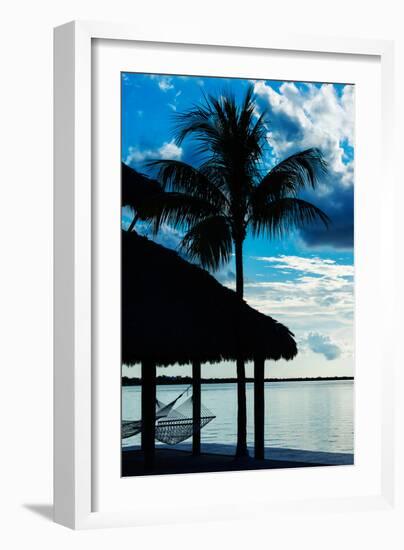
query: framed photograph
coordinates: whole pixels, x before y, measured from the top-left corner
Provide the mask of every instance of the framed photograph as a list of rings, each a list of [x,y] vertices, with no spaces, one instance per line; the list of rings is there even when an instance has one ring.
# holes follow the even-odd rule
[[[54,479],[55,521],[73,528],[130,525],[255,516],[310,507],[314,510],[387,508],[393,503],[393,446],[394,286],[393,268],[394,238],[392,217],[394,192],[390,158],[392,138],[392,44],[388,42],[271,35],[269,39],[207,36],[153,36],[125,25],[73,22],[55,29],[55,384]]]

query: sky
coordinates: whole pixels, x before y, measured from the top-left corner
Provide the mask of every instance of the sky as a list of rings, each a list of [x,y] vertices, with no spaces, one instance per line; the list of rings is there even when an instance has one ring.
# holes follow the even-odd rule
[[[218,95],[229,90],[238,98],[242,97],[248,85],[254,85],[257,117],[265,108],[268,112],[267,135],[268,145],[263,164],[267,171],[293,153],[312,147],[319,147],[328,163],[328,172],[315,191],[308,191],[300,195],[325,211],[332,221],[329,229],[316,225],[297,230],[282,239],[254,238],[249,232],[244,247],[245,299],[251,306],[283,323],[296,335],[299,353],[293,361],[266,361],[266,376],[283,378],[314,376],[354,376],[354,253],[353,249],[354,205],[354,85],[290,82],[267,80],[252,81],[243,79],[122,73],[122,161],[139,171],[147,174],[145,161],[158,158],[177,159],[197,166],[200,161],[195,154],[191,139],[186,140],[179,146],[175,143],[172,115],[200,102],[204,94]],[[181,232],[165,225],[156,238],[152,236],[147,226],[138,223],[136,230],[169,248],[176,249],[182,238]],[[232,362],[202,366],[202,377],[235,377],[235,366]],[[235,269],[233,260],[213,275],[224,285],[235,289]],[[191,367],[174,366],[159,369],[159,374],[174,375],[190,375]],[[139,376],[140,368],[123,366],[123,375]],[[131,222],[131,215],[125,208],[122,213],[123,227]],[[247,376],[253,375],[252,365],[246,365]]]

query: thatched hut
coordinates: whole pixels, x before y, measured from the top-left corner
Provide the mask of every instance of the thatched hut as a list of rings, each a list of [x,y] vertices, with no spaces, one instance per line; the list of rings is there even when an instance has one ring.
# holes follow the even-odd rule
[[[198,414],[200,403],[200,365],[204,362],[218,362],[224,360],[235,360],[240,357],[247,361],[252,360],[255,364],[255,455],[263,458],[264,446],[264,363],[266,359],[292,359],[297,352],[293,334],[284,326],[273,319],[253,309],[244,301],[239,299],[234,291],[225,287],[206,271],[180,257],[177,253],[133,232],[122,231],[122,362],[129,365],[141,362],[144,393],[142,419],[147,423],[150,436],[144,447],[145,452],[154,453],[154,416],[156,365],[193,364],[194,414]],[[194,452],[198,453],[200,442],[198,436],[193,443]]]

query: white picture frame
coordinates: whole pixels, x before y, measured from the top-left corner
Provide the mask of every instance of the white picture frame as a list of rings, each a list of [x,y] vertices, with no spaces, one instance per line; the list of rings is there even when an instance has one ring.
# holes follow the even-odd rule
[[[94,511],[94,495],[97,491],[94,455],[95,448],[93,422],[95,417],[97,396],[94,381],[93,347],[94,299],[96,295],[93,284],[94,251],[92,214],[98,206],[94,201],[92,189],[92,110],[93,46],[95,40],[127,41],[165,45],[187,44],[196,46],[203,54],[204,48],[226,49],[231,48],[251,52],[280,51],[295,52],[309,56],[319,52],[331,55],[361,56],[377,59],[381,72],[380,141],[387,171],[388,188],[383,198],[375,197],[383,224],[383,248],[379,251],[387,266],[394,255],[393,209],[394,190],[390,159],[393,136],[392,84],[393,74],[393,44],[385,41],[278,35],[271,32],[270,38],[235,37],[228,28],[219,37],[205,29],[201,36],[188,36],[186,28],[171,35],[169,27],[164,35],[157,36],[130,25],[86,22],[72,22],[55,29],[54,52],[54,127],[55,233],[54,362],[54,499],[55,521],[71,528],[81,528],[132,525],[178,521],[178,513],[163,515],[152,505],[141,511],[122,507],[112,500],[108,511]],[[264,501],[253,482],[249,501],[236,503],[221,514],[219,505],[203,508],[196,502],[187,503],[187,510],[182,516],[184,521],[247,516],[264,514],[275,509],[282,512],[310,507],[314,511],[326,508],[332,510],[389,508],[394,499],[393,454],[393,423],[394,347],[385,347],[391,350],[383,352],[384,368],[380,370],[382,395],[378,423],[380,427],[380,478],[376,480],[378,489],[350,494],[341,493],[328,499],[323,495],[291,495],[285,500]],[[386,268],[383,278],[383,295],[386,324],[382,331],[387,341],[394,333],[394,273],[392,268]],[[161,478],[141,480],[142,490],[147,491],[148,484],[156,486]],[[282,483],[290,483],[295,473],[282,471]],[[244,473],[244,485],[249,486],[248,476],[257,480],[255,473]],[[188,475],[187,486],[199,483]],[[372,361],[383,361],[377,354]],[[326,468],[322,476],[328,476]]]

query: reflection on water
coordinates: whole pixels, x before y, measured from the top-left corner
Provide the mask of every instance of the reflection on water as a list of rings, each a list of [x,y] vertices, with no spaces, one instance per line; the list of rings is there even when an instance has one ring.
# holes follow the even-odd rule
[[[265,384],[265,446],[270,447],[278,447],[319,451],[353,453],[353,381],[321,381],[317,382],[273,382]],[[202,401],[217,417],[202,430],[202,449],[204,443],[236,444],[236,428],[237,408],[236,385],[232,383],[202,384]],[[122,419],[140,419],[141,391],[139,386],[122,387]],[[179,384],[169,386],[157,386],[157,398],[166,403],[174,399],[185,388]],[[248,444],[253,446],[253,384],[247,384]],[[140,435],[122,441],[124,445],[140,444]]]

